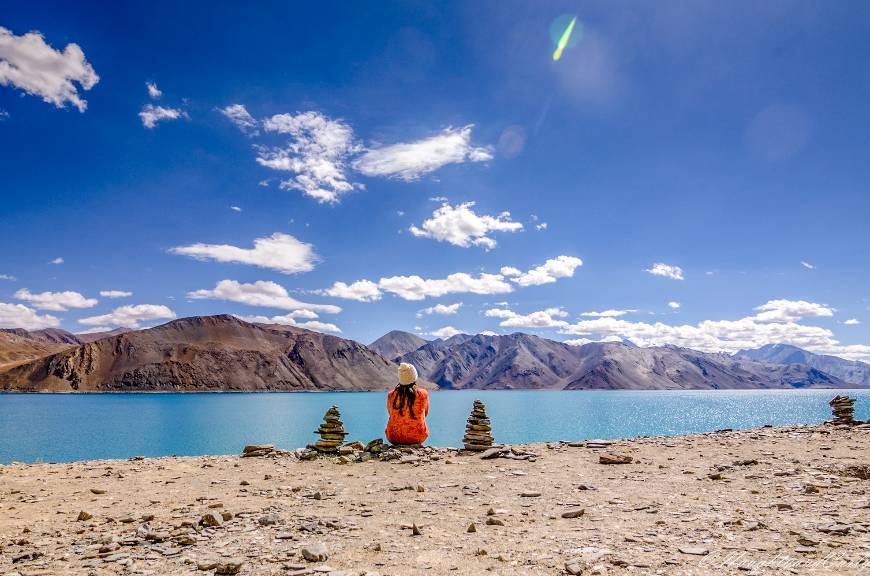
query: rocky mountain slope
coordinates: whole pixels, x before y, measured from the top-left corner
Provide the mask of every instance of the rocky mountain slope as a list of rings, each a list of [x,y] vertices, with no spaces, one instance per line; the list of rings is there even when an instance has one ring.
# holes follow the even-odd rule
[[[0,333],[12,334],[35,341],[52,344],[80,345],[84,342],[76,335],[61,329],[52,328],[39,330],[30,331],[19,328],[0,328]]]
[[[870,386],[870,364],[858,361],[852,361],[833,356],[816,354],[791,345],[779,344],[770,344],[756,349],[739,351],[734,357],[778,364],[799,364],[806,365],[860,386]]]
[[[0,371],[4,370],[16,365],[44,356],[51,354],[69,347],[67,344],[46,341],[29,337],[27,330],[0,330]]]
[[[427,343],[428,341],[414,334],[398,330],[394,330],[384,335],[367,346],[388,360],[393,360],[400,356],[416,350]]]
[[[228,315],[180,319],[154,328],[124,333],[77,346],[15,367],[0,374],[0,391],[232,391],[363,390],[386,389],[395,385],[395,366],[361,344],[340,338],[286,326],[253,325]]]
[[[598,389],[734,389],[819,387],[840,388],[853,386],[841,379],[809,366],[765,363],[721,354],[709,354],[676,347],[641,348],[621,343],[593,343],[578,347],[521,333],[501,336],[476,335],[431,342],[399,359],[414,364],[423,376],[442,388],[455,389],[475,388],[484,389]]]

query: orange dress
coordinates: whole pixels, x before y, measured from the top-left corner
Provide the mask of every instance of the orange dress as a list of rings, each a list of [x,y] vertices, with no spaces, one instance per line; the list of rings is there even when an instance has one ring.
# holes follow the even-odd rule
[[[393,400],[397,392],[393,390],[388,394],[387,403],[389,419],[385,432],[388,441],[393,444],[422,444],[427,438],[429,433],[425,418],[429,412],[429,400],[428,391],[422,388],[415,388],[416,397],[413,408],[414,418],[411,418],[408,406],[403,407],[403,412],[401,416],[398,410],[393,408]]]

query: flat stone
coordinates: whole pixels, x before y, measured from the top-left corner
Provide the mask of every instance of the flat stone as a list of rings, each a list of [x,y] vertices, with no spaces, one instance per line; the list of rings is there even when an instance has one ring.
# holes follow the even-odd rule
[[[561,515],[562,518],[570,519],[575,518],[579,518],[585,514],[585,509],[576,509],[563,512]]]
[[[681,553],[689,555],[696,555],[701,556],[709,554],[709,550],[706,548],[694,546],[684,546],[677,548]]]
[[[607,465],[628,464],[632,462],[633,458],[627,455],[605,454],[601,454],[599,457],[599,463]]]

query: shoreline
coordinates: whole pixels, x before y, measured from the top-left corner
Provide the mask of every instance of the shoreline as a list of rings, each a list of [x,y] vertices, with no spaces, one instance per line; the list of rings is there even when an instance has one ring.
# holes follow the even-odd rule
[[[797,562],[820,562],[812,574],[858,574],[860,556],[870,545],[870,484],[870,430],[830,425],[803,425],[617,440],[537,443],[515,447],[525,458],[489,458],[428,447],[402,454],[399,460],[340,464],[337,456],[305,461],[284,454],[275,457],[203,456],[84,461],[58,464],[8,464],[0,467],[0,573],[5,574],[175,574],[391,574],[582,574],[660,573],[673,574],[736,573],[777,574],[774,562],[785,555]],[[632,458],[628,464],[602,464],[602,455]]]

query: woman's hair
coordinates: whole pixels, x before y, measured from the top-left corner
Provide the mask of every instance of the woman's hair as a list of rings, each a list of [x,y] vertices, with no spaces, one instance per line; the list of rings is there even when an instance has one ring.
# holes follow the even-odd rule
[[[393,409],[398,410],[399,415],[404,415],[404,407],[408,407],[409,414],[412,419],[417,418],[414,414],[413,408],[416,397],[416,383],[412,383],[407,385],[399,384],[396,387],[392,405]]]

